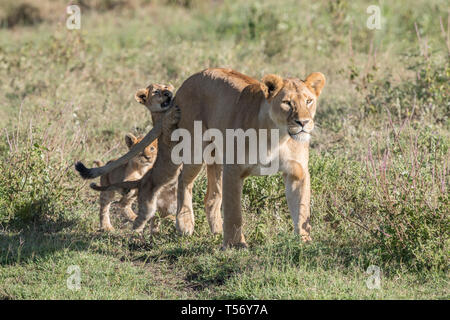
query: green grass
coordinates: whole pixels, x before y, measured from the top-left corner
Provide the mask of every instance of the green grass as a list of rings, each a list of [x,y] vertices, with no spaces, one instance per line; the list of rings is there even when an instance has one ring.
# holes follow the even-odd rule
[[[412,5],[381,3],[382,30],[366,29],[366,8],[377,2],[318,1],[308,4],[292,0],[259,2],[253,1],[131,1],[114,8],[115,1],[100,0],[82,8],[82,30],[68,31],[55,11],[64,16],[65,2],[43,2],[30,18],[15,21],[14,26],[3,23],[18,16],[20,0],[0,4],[0,125],[2,129],[0,140],[0,298],[13,299],[449,299],[449,214],[450,76],[449,53],[446,42],[448,7],[446,1],[417,1]],[[193,237],[179,237],[172,222],[163,220],[160,235],[132,235],[129,224],[113,210],[112,222],[118,231],[108,234],[98,232],[98,196],[73,170],[74,160],[108,160],[126,152],[122,140],[125,132],[144,133],[152,126],[148,111],[133,100],[135,90],[151,82],[171,83],[177,87],[192,73],[214,66],[230,67],[260,79],[267,72],[303,78],[312,71],[322,71],[328,82],[319,101],[310,164],[312,191],[312,244],[302,244],[293,233],[281,176],[247,178],[244,188],[243,203],[246,236],[250,249],[219,251],[222,238],[210,234],[203,207],[206,184],[204,173],[194,186],[195,231]],[[81,290],[74,291],[67,289],[68,267],[74,265],[81,267]],[[366,284],[370,264],[381,267],[381,289],[369,289]],[[418,24],[420,44],[413,24]]]

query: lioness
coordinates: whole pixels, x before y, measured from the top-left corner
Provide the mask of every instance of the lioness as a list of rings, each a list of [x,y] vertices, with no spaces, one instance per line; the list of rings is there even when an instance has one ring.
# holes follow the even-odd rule
[[[216,68],[205,70],[189,77],[179,89],[174,99],[174,105],[180,106],[181,116],[177,127],[188,130],[194,138],[194,121],[202,121],[203,130],[211,128],[218,129],[225,137],[227,129],[267,129],[277,129],[279,133],[278,149],[267,150],[267,158],[279,161],[279,169],[283,174],[288,205],[294,224],[295,232],[300,234],[303,241],[310,241],[310,178],[308,168],[310,134],[313,131],[317,100],[325,84],[325,76],[317,72],[310,74],[304,81],[294,78],[282,78],[276,75],[267,75],[260,81],[230,69]],[[208,174],[208,190],[212,185],[220,196],[223,190],[223,247],[236,246],[246,247],[242,226],[241,200],[243,181],[247,176],[259,174],[263,165],[259,162],[255,164],[231,164],[225,161],[226,152],[223,152],[223,165],[215,164],[208,165],[215,173],[223,171],[223,180],[218,179],[220,174]],[[139,182],[139,212],[133,226],[135,230],[142,230],[146,222],[153,217],[155,212],[157,195],[161,187],[175,180],[181,165],[172,163],[169,148],[160,147],[158,157],[152,171],[164,173],[156,175],[146,174]],[[194,218],[192,206],[192,189],[193,183],[203,164],[184,163],[178,182],[177,228],[183,233],[192,234],[194,226]],[[116,161],[101,168],[87,169],[81,174],[85,178],[95,177],[110,170],[138,152],[142,145]],[[158,130],[148,132],[146,138],[151,139],[158,134]],[[211,217],[220,222],[220,214],[214,213]],[[248,159],[249,151],[246,144],[243,151]],[[204,141],[203,148],[212,142]],[[272,146],[271,142],[266,140],[266,146]]]
[[[157,150],[157,139],[148,146],[137,156],[133,158],[126,163],[114,169],[100,178],[100,186],[106,186],[119,183],[125,181],[134,181],[139,179],[149,170],[156,160]],[[106,231],[112,231],[114,229],[110,221],[110,206],[114,199],[115,190],[104,190],[100,194],[100,229]],[[132,209],[132,205],[137,195],[137,189],[118,188],[117,190],[122,194],[122,198],[118,203],[126,217],[133,222],[137,216]],[[129,133],[125,137],[125,143],[129,149],[143,139],[141,138],[136,138],[133,134]],[[91,187],[95,190],[103,190],[96,185],[91,183]],[[104,165],[98,160],[93,162],[98,166]]]

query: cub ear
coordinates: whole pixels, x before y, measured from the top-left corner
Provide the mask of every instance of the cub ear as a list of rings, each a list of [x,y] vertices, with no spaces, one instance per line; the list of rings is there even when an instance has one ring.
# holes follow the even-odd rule
[[[135,94],[135,100],[140,103],[143,104],[145,104],[148,98],[149,92],[150,92],[148,88],[141,88],[143,89],[138,89]]]
[[[170,83],[167,87],[169,91],[170,90],[172,92],[174,92],[175,89],[173,85],[171,84]]]
[[[125,142],[128,148],[130,148],[137,142],[137,138],[131,133],[127,133],[125,137]]]
[[[304,80],[305,84],[309,87],[316,96],[318,98],[326,82],[326,78],[325,77],[322,73],[318,72],[313,72]]]
[[[266,99],[270,99],[276,96],[278,93],[282,88],[284,84],[284,83],[283,79],[279,76],[272,74],[268,74],[263,77],[261,81],[265,86],[265,88],[263,89],[265,93]]]
[[[158,140],[157,139],[153,141],[150,145],[150,146],[155,148],[156,151],[158,147]]]

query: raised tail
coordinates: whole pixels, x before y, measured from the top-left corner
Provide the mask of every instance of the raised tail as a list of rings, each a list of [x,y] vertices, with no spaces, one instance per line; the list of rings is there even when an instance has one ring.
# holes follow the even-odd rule
[[[103,166],[95,168],[88,168],[80,161],[75,164],[75,168],[79,173],[82,178],[87,179],[93,179],[97,177],[101,176],[111,171],[132,159],[141,152],[150,144],[160,136],[162,131],[162,124],[160,120],[159,122],[155,123],[154,126],[148,134],[138,143],[131,148],[129,152],[118,159],[110,162]]]
[[[126,181],[118,183],[105,186],[100,186],[95,183],[91,183],[90,186],[93,190],[100,191],[115,191],[125,189],[129,190],[138,188],[139,184],[141,180],[137,180],[133,181]]]

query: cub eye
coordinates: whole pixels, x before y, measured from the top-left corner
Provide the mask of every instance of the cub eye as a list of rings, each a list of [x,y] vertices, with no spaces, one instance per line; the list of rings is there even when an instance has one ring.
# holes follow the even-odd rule
[[[160,90],[157,90],[153,91],[154,96],[155,95],[158,94],[159,95],[160,94]]]
[[[311,99],[307,99],[306,102],[306,103],[308,106],[314,101]]]
[[[150,150],[153,151],[156,149],[153,147],[151,147]]]

